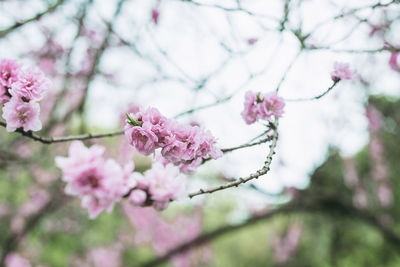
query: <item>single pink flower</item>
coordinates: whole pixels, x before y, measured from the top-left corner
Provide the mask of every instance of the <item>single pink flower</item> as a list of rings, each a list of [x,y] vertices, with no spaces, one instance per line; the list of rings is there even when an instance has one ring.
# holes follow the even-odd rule
[[[147,196],[146,192],[140,189],[136,189],[132,191],[129,196],[129,202],[133,205],[137,206],[141,206],[146,203]]]
[[[284,100],[276,95],[276,93],[267,93],[269,94],[264,94],[262,97],[263,101],[261,103],[257,104],[258,118],[264,120],[270,120],[273,115],[276,118],[280,118],[283,114],[283,110],[285,105]]]
[[[151,125],[147,123],[145,123],[141,126],[133,126],[129,124],[128,123],[125,127],[125,136],[130,144],[136,148],[139,152],[145,155],[149,155],[153,153],[157,147],[156,148],[156,144],[158,140],[157,136],[151,131]]]
[[[10,92],[12,96],[21,98],[25,101],[35,100],[36,101],[41,100],[44,94],[49,90],[51,82],[46,78],[42,71],[33,69],[34,68],[28,68],[28,69],[20,71],[18,75],[18,80],[14,83],[12,85]]]
[[[40,107],[38,103],[32,101],[28,102],[24,102],[17,98],[13,98],[3,106],[3,112],[2,116],[6,121],[7,125],[6,127],[7,131],[12,132],[18,128],[22,127],[25,132],[30,130],[34,131],[38,131],[42,128],[42,124],[39,117],[40,113]]]
[[[335,62],[334,65],[334,69],[332,73],[331,72],[331,77],[333,81],[337,81],[342,79],[346,80],[350,80],[354,78],[355,77],[355,73],[352,69],[351,71],[349,64],[345,63]]]
[[[241,114],[243,118],[247,124],[251,124],[255,122],[260,119],[261,120],[266,120],[270,121],[273,117],[278,118],[283,115],[283,110],[285,106],[284,100],[276,95],[276,93],[259,94],[253,93],[255,92],[248,91],[245,96],[244,109]]]

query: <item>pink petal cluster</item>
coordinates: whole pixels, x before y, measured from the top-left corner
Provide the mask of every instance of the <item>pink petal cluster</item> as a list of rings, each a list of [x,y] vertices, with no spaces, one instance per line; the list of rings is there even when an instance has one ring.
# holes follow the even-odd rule
[[[334,65],[334,69],[331,74],[331,77],[333,81],[338,81],[343,79],[346,80],[350,80],[354,78],[355,77],[355,73],[352,69],[351,71],[349,64],[345,63],[335,62]]]
[[[11,254],[7,254],[5,261],[5,266],[8,267],[31,267],[31,265],[29,261],[20,255],[16,253],[9,253]]]
[[[201,164],[203,160],[210,157],[215,159],[221,156],[222,152],[215,147],[216,140],[211,133],[197,126],[183,125],[171,119],[168,119],[160,114],[158,110],[154,108],[149,108],[133,114],[127,114],[128,119],[125,128],[125,135],[129,143],[137,149],[141,154],[148,155],[154,153],[156,149],[161,148],[161,155],[169,162],[180,167],[180,170],[186,173],[191,173]]]
[[[135,238],[135,243],[140,244],[147,243],[151,243],[154,250],[157,255],[163,255],[172,249],[186,242],[189,242],[195,238],[200,234],[202,229],[201,224],[201,214],[196,212],[190,216],[179,216],[171,221],[167,221],[155,211],[149,208],[141,208],[133,207],[129,205],[125,205],[124,210],[127,216],[136,229]],[[200,266],[210,259],[210,247],[204,244],[199,250],[189,249],[173,257],[172,260],[173,266],[179,267]]]
[[[11,96],[10,91],[12,84],[16,82],[21,67],[18,63],[12,60],[8,59],[1,59],[0,62],[0,104],[4,104],[4,103],[8,102]]]
[[[276,93],[268,93],[264,94],[252,92],[253,91],[248,91],[245,96],[244,109],[241,114],[244,120],[247,124],[251,124],[259,120],[264,120],[271,121],[273,117],[278,118],[283,115],[283,110],[285,105],[284,100],[276,95]]]
[[[12,84],[10,93],[14,97],[19,97],[25,101],[29,101],[33,100],[36,101],[40,101],[43,97],[44,93],[50,88],[50,82],[45,76],[43,72],[36,70],[32,68],[28,68],[19,72],[17,81]]]
[[[43,126],[39,117],[40,113],[40,107],[38,103],[33,101],[28,102],[24,102],[18,99],[13,97],[10,101],[4,104],[3,108],[3,112],[2,117],[6,120],[7,124],[6,127],[7,131],[12,132],[19,128],[23,128],[24,131],[30,131],[28,130],[36,131],[40,130]]]
[[[63,171],[63,179],[67,184],[65,192],[70,195],[82,197],[82,206],[88,209],[90,218],[95,218],[103,211],[111,212],[115,203],[119,201],[135,184],[131,175],[134,168],[133,164],[122,167],[112,159],[105,159],[103,155],[105,148],[96,144],[87,149],[81,141],[74,141],[69,148],[69,153],[68,157],[55,157],[56,165]]]
[[[41,100],[50,86],[50,82],[41,71],[35,70],[31,68],[22,69],[19,64],[12,60],[6,59],[2,59],[0,62],[0,103],[4,104],[2,117],[6,120],[7,125],[6,127],[7,131],[11,132],[21,128],[25,131],[37,131],[42,128],[42,124],[40,120],[40,107],[37,101]]]
[[[182,195],[185,185],[184,181],[185,179],[184,175],[181,175],[176,167],[170,164],[164,166],[163,164],[156,162],[151,169],[143,173],[145,174],[135,173],[133,176],[136,182],[136,185],[129,195],[129,200],[132,205],[139,206],[145,206],[151,204],[155,209],[160,210],[166,209],[170,201],[178,198]]]

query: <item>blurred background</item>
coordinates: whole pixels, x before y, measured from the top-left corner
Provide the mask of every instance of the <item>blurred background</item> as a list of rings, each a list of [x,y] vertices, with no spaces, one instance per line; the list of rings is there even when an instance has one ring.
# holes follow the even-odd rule
[[[63,195],[64,184],[54,163],[54,156],[66,156],[69,143],[45,145],[0,128],[0,240],[1,264],[8,266],[314,266],[400,266],[400,244],[399,219],[400,191],[398,185],[400,146],[397,140],[400,134],[400,1],[340,0],[146,0],[56,0],[1,0],[0,5],[0,58],[14,59],[25,65],[39,68],[52,80],[52,89],[41,102],[42,136],[63,136],[88,133],[103,133],[122,129],[124,113],[135,107],[156,107],[163,114],[185,123],[197,123],[210,130],[217,139],[219,148],[233,147],[254,140],[266,131],[263,123],[246,125],[241,116],[245,91],[271,92],[276,90],[286,101],[285,112],[278,127],[279,139],[270,173],[250,183],[212,194],[174,202],[162,213],[150,208],[134,208],[121,201],[110,214],[103,214],[91,221],[78,200]],[[230,153],[215,161],[209,161],[188,177],[187,193],[247,176],[264,165],[268,150],[268,143]],[[110,138],[86,141],[87,145],[96,143],[107,147],[106,155],[122,162],[134,160],[138,171],[142,172],[150,168],[152,159],[140,155],[127,145],[122,135]],[[330,74],[336,61],[347,62],[356,73],[356,79],[341,82],[322,98],[309,101],[295,101],[304,98],[311,98],[325,92],[332,84]]]

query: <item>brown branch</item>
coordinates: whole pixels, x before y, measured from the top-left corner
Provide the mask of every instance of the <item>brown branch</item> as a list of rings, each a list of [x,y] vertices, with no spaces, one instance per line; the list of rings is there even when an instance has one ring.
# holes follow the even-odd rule
[[[123,135],[125,131],[118,131],[100,134],[93,134],[89,133],[89,134],[76,135],[72,136],[54,137],[43,137],[36,134],[31,131],[25,132],[22,128],[18,128],[15,132],[17,132],[24,136],[32,139],[36,141],[40,142],[44,144],[50,144],[55,143],[66,142],[76,140],[84,140],[93,139]],[[6,123],[0,121],[0,126],[6,127]]]
[[[358,210],[337,200],[327,199],[319,199],[316,203],[307,205],[301,204],[288,204],[271,211],[266,212],[262,214],[256,215],[247,220],[242,223],[235,225],[227,225],[199,236],[170,250],[162,256],[143,264],[142,267],[151,267],[159,265],[165,262],[171,258],[177,255],[216,239],[227,234],[255,224],[259,222],[268,220],[273,218],[277,215],[293,213],[308,213],[313,215],[318,212],[332,217],[339,216],[343,218],[352,218],[358,221],[369,225],[379,231],[383,236],[387,242],[400,249],[400,236],[382,225],[379,220],[370,214]]]
[[[291,101],[295,102],[308,101],[317,100],[321,98],[327,94],[338,84],[340,80],[336,80],[326,91],[319,95],[313,97],[307,98],[290,99],[285,99],[285,101]]]
[[[54,5],[50,6],[44,11],[40,13],[39,13],[32,17],[21,22],[17,22],[13,25],[6,29],[0,31],[0,38],[4,37],[13,31],[33,21],[39,20],[39,19],[45,15],[53,12],[59,6],[65,2],[65,0],[58,0]]]

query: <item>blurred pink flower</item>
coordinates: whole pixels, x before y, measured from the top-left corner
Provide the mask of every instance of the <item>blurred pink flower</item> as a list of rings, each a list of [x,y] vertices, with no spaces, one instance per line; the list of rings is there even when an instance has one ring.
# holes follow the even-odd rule
[[[398,57],[400,54],[400,52],[392,52],[391,55],[389,62],[389,66],[395,71],[396,71],[400,72],[400,65],[398,61]]]
[[[279,263],[284,263],[288,261],[296,252],[298,248],[302,234],[302,229],[300,225],[295,224],[291,226],[290,226],[285,236],[283,237],[276,237],[273,242],[273,245],[275,253],[275,260]]]
[[[9,253],[11,254],[7,254],[5,261],[5,266],[8,267],[30,267],[31,265],[29,261],[18,254],[16,253]]]
[[[9,101],[10,97],[11,96],[9,91],[11,88],[12,84],[16,82],[21,67],[20,66],[16,61],[8,59],[1,59],[0,62],[0,104],[3,104]]]
[[[383,123],[382,118],[382,114],[371,104],[367,106],[366,111],[366,116],[368,120],[370,129],[375,132],[379,130],[382,127]]]
[[[144,174],[135,173],[133,177],[135,177],[138,190],[134,190],[130,193],[135,195],[129,197],[131,204],[138,205],[140,206],[145,204],[145,200],[149,198],[153,201],[153,207],[159,210],[166,209],[170,201],[178,198],[182,195],[185,185],[184,181],[185,177],[179,173],[178,169],[170,164],[165,166],[160,163],[154,163],[151,169],[146,171]],[[148,195],[142,195],[145,191]]]
[[[93,265],[95,267],[118,267],[122,266],[122,257],[121,253],[118,249],[102,248],[98,248],[91,250],[88,256],[89,260]]]
[[[377,193],[376,191],[377,197],[379,202],[382,207],[386,208],[390,207],[393,203],[393,194],[391,186],[387,183],[380,183],[377,189]]]
[[[74,141],[71,145],[69,151],[69,157],[55,157],[56,164],[63,172],[63,180],[68,183],[65,190],[67,194],[82,197],[82,206],[88,209],[90,218],[95,218],[104,210],[111,212],[115,203],[119,201],[135,184],[131,175],[134,168],[133,163],[122,168],[118,163],[111,159],[107,160],[103,158],[104,148],[98,145],[94,145],[90,148],[86,148],[81,141]]]
[[[151,16],[153,23],[157,25],[159,21],[159,17],[160,13],[158,9],[157,8],[153,8],[151,11]]]
[[[247,39],[248,46],[249,45],[253,45],[259,40],[256,38],[251,38]]]
[[[12,132],[18,128],[22,127],[24,131],[30,131],[28,130],[37,131],[42,128],[42,124],[39,117],[40,113],[40,107],[38,103],[32,101],[28,102],[23,102],[22,100],[13,97],[12,99],[3,106],[3,112],[2,116],[6,121],[7,125],[6,127],[7,131]]]
[[[332,73],[331,72],[331,77],[333,81],[338,81],[342,79],[346,80],[350,80],[354,78],[355,77],[355,73],[352,69],[351,71],[349,64],[345,63],[335,62],[334,65],[334,69]]]

